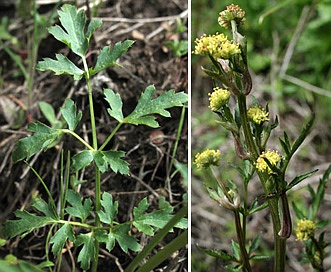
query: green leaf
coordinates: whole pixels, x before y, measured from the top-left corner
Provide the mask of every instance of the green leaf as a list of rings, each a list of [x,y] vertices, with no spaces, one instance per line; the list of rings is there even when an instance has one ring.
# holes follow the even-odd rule
[[[201,247],[197,245],[198,248],[205,253],[213,257],[219,258],[224,260],[229,261],[237,262],[237,259],[233,256],[221,250],[211,249],[206,249]]]
[[[128,163],[120,158],[126,154],[122,151],[104,151],[84,150],[73,156],[73,164],[72,166],[74,171],[77,171],[86,167],[93,161],[95,162],[98,168],[102,173],[106,172],[109,166],[115,173],[119,172],[122,174],[128,174],[129,170]]]
[[[124,119],[124,122],[136,125],[143,124],[155,128],[157,128],[159,125],[154,116],[150,116],[153,114],[158,114],[165,117],[170,117],[170,113],[165,109],[177,106],[183,106],[183,103],[187,102],[188,98],[186,93],[180,92],[182,93],[177,93],[173,90],[168,91],[153,99],[156,90],[154,86],[152,85],[147,87],[141,96],[136,107],[132,113]]]
[[[240,248],[238,243],[233,240],[231,242],[232,253],[233,251],[234,257],[238,260],[240,260],[241,259],[240,254]]]
[[[77,115],[77,109],[75,103],[70,99],[66,99],[65,102],[65,106],[61,110],[63,117],[67,123],[70,130],[73,131],[74,131],[77,125],[81,119],[82,118],[82,114],[80,111]]]
[[[48,71],[48,70],[52,71],[57,75],[66,74],[74,76],[74,80],[79,80],[83,77],[84,71],[79,68],[72,62],[66,57],[60,54],[56,54],[56,59],[58,60],[54,60],[50,58],[44,58],[43,61],[39,61],[36,67],[36,69],[40,70],[41,71]]]
[[[54,109],[49,103],[45,102],[39,102],[38,105],[41,111],[45,117],[49,122],[51,126],[53,126],[59,121],[56,118]]]
[[[55,257],[56,256],[60,253],[63,248],[66,241],[68,239],[73,242],[74,242],[75,238],[74,233],[72,226],[68,223],[65,223],[55,234],[52,238],[51,237],[50,243],[53,243],[52,250],[53,253]]]
[[[116,60],[130,48],[134,42],[135,41],[129,40],[127,40],[123,42],[117,42],[112,49],[108,46],[105,46],[101,51],[97,59],[96,66],[92,69],[90,69],[90,74],[93,75],[99,72],[100,71],[105,69],[111,66],[117,65]]]
[[[118,243],[122,250],[126,253],[127,253],[129,248],[133,251],[138,251],[140,250],[140,246],[136,239],[128,234],[130,230],[130,225],[128,224],[123,224],[121,225],[120,225],[109,233],[109,241],[110,243],[106,245],[106,248],[110,251],[111,246],[113,243],[113,239],[115,239]]]
[[[299,208],[295,202],[292,202],[292,205],[297,218],[299,219],[303,219],[307,217],[303,212],[303,211],[299,209]]]
[[[74,246],[78,246],[83,245],[83,246],[78,256],[78,260],[81,264],[81,268],[85,270],[88,270],[90,266],[91,260],[93,260],[95,252],[95,238],[92,233],[80,234],[77,238]]]
[[[44,213],[45,216],[51,218],[55,220],[59,220],[58,214],[53,206],[51,201],[48,203],[42,199],[38,197],[33,200],[33,207],[34,207],[39,211],[43,213]]]
[[[33,136],[27,137],[18,141],[17,146],[12,155],[13,161],[16,162],[20,161],[24,159],[28,159],[35,154],[43,149],[47,149],[51,147],[58,137],[59,137],[64,133],[59,130],[51,128],[44,124],[39,122],[29,124],[28,130],[35,133]]]
[[[100,20],[94,20],[89,23],[87,31],[85,37],[86,35],[87,40],[89,41],[93,34],[96,30],[97,29],[102,26],[102,21]]]
[[[252,256],[251,255],[250,259],[255,260],[261,260],[270,259],[270,256],[264,255],[256,254]]]
[[[76,192],[72,190],[68,190],[67,197],[67,201],[73,206],[71,207],[67,207],[65,210],[71,215],[79,218],[84,222],[86,219],[90,214],[92,210],[92,200],[89,198],[85,199],[83,204],[82,201],[81,196]]]
[[[123,122],[123,117],[122,108],[123,104],[121,98],[119,94],[115,94],[112,89],[104,89],[105,100],[109,103],[110,107],[111,108],[107,109],[108,112],[110,116],[116,119],[117,121],[122,122]]]
[[[27,261],[22,260],[18,260],[14,255],[10,254],[8,254],[5,258],[4,260],[0,260],[0,272],[43,272],[45,271],[40,268],[40,265],[34,265],[34,264]],[[50,266],[54,265],[53,263],[49,262]]]
[[[118,212],[118,202],[116,201],[113,203],[112,195],[106,192],[104,192],[102,196],[101,204],[104,209],[104,211],[99,211],[97,212],[99,216],[101,222],[111,225],[113,224],[113,220],[114,220]]]
[[[250,255],[256,251],[259,245],[260,240],[261,236],[259,234],[253,241],[249,249],[249,255]]]
[[[37,216],[26,211],[19,211],[19,210],[15,212],[15,216],[21,219],[17,220],[10,220],[5,223],[3,231],[3,234],[5,238],[10,238],[23,234],[23,236],[31,232],[35,229],[37,229],[51,223],[57,222],[55,220],[49,217],[43,216]]]
[[[135,207],[133,212],[134,216],[133,225],[140,231],[148,235],[153,236],[154,234],[154,228],[163,228],[170,220],[174,216],[171,214],[173,211],[173,207],[166,201],[164,197],[161,197],[159,201],[159,210],[155,210],[149,213],[146,212],[149,206],[146,198],[141,200],[137,207]],[[187,221],[184,217],[174,227],[181,228],[187,228]]]
[[[314,173],[318,171],[318,169],[311,171],[307,173],[297,176],[287,185],[286,190],[289,190],[296,185],[305,179],[309,177],[314,174]]]
[[[82,57],[85,56],[88,49],[88,39],[85,35],[84,32],[86,21],[86,17],[83,10],[77,12],[76,6],[66,4],[62,6],[62,11],[58,11],[59,17],[62,27],[57,25],[49,28],[49,33],[53,35],[56,39],[64,43],[76,54]],[[88,32],[88,36],[90,37],[94,28],[95,31],[96,27],[95,22],[90,28]]]

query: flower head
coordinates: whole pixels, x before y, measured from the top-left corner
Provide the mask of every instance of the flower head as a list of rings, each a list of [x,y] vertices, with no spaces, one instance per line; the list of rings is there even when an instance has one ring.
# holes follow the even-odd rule
[[[209,106],[211,110],[216,111],[218,110],[229,102],[230,94],[231,93],[227,90],[217,87],[215,87],[213,92],[208,94],[209,96],[210,105]]]
[[[316,226],[314,222],[310,220],[306,219],[302,219],[298,222],[297,227],[295,232],[296,232],[297,239],[302,241],[306,241],[315,234],[314,233]]]
[[[237,5],[232,4],[228,6],[227,5],[226,10],[225,10],[219,13],[220,15],[218,19],[218,23],[223,27],[226,28],[230,28],[231,26],[231,22],[232,20],[236,21],[237,26],[244,24],[246,18],[243,16],[245,16],[245,12]]]
[[[210,55],[215,59],[228,59],[233,55],[238,54],[241,52],[238,45],[228,40],[227,36],[223,35],[225,34],[219,34],[217,33],[213,35],[209,35],[203,34],[199,39],[198,37],[195,41],[195,50],[191,53],[199,55]]]
[[[280,161],[281,157],[278,153],[277,151],[273,151],[269,150],[267,151],[262,153],[256,161],[255,163],[255,167],[261,172],[268,172],[269,174],[273,173],[272,169],[269,167],[264,158],[265,158],[269,161],[271,165],[276,166],[279,161]]]
[[[259,124],[260,124],[265,121],[269,121],[268,114],[269,116],[269,113],[257,106],[253,106],[253,107],[248,109],[247,112],[248,118],[252,120],[254,123]]]
[[[216,150],[211,150],[207,149],[201,153],[196,154],[195,158],[195,162],[194,162],[199,170],[206,169],[212,165],[218,166],[220,163],[220,152],[219,150],[215,151]]]

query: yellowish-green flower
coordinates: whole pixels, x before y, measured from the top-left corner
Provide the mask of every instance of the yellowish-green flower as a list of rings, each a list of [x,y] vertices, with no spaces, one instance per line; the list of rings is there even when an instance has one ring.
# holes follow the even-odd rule
[[[269,150],[267,151],[262,153],[256,161],[255,164],[256,169],[261,172],[268,172],[269,174],[273,173],[272,169],[270,168],[264,159],[265,158],[269,161],[271,165],[276,166],[279,161],[280,161],[281,157],[278,153],[277,151],[273,151]]]
[[[196,154],[195,158],[195,162],[194,162],[199,170],[206,169],[210,167],[212,165],[219,166],[220,164],[220,155],[221,155],[219,150],[215,151],[216,150],[211,150],[207,149],[201,153]]]
[[[253,106],[253,107],[248,109],[247,112],[248,118],[252,120],[254,123],[259,124],[260,124],[265,121],[269,121],[268,114],[269,116],[269,113],[257,106]]]
[[[230,92],[227,90],[218,87],[214,87],[216,88],[213,88],[213,92],[208,94],[209,96],[210,105],[209,106],[212,111],[216,111],[220,109],[222,106],[226,105],[229,101],[230,96]]]
[[[314,222],[310,220],[306,219],[301,219],[297,224],[296,233],[297,239],[302,241],[306,241],[310,238],[308,237],[313,237],[316,226]]]
[[[210,55],[215,59],[228,59],[232,56],[241,52],[238,45],[228,40],[227,36],[223,35],[225,34],[220,34],[216,33],[215,35],[209,35],[203,34],[199,39],[198,37],[195,41],[195,50],[191,53],[199,55]]]
[[[227,5],[226,10],[225,10],[219,13],[220,15],[218,19],[218,23],[223,27],[228,29],[229,28],[231,27],[231,22],[232,20],[236,21],[237,26],[244,24],[245,20],[246,20],[245,16],[245,12],[237,5],[232,4],[228,6]]]

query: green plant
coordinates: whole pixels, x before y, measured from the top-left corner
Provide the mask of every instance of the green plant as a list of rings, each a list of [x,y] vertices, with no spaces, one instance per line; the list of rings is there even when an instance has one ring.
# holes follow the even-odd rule
[[[261,237],[258,235],[249,241],[247,235],[247,221],[251,215],[267,208],[269,209],[272,221],[274,244],[274,271],[285,271],[286,242],[292,232],[292,223],[287,195],[288,191],[296,185],[312,175],[316,170],[298,175],[289,181],[286,175],[290,161],[311,130],[315,116],[313,112],[298,138],[293,141],[285,131],[282,138],[278,149],[282,149],[282,155],[277,151],[268,148],[271,133],[278,125],[278,118],[271,119],[268,105],[262,106],[257,99],[250,94],[252,89],[252,80],[248,67],[247,38],[242,35],[241,28],[245,21],[245,13],[239,6],[232,4],[221,12],[217,22],[223,27],[230,30],[232,37],[231,41],[223,34],[203,35],[195,40],[195,46],[193,54],[206,56],[211,63],[211,67],[201,69],[213,80],[214,85],[213,92],[209,94],[209,107],[218,117],[217,123],[232,135],[236,153],[241,162],[237,164],[231,164],[232,168],[236,169],[242,182],[225,179],[219,174],[225,170],[219,170],[221,163],[221,155],[219,150],[212,150],[208,149],[196,155],[195,164],[198,170],[211,170],[212,178],[206,179],[204,184],[211,198],[233,213],[237,241],[233,240],[231,245],[232,253],[223,251],[200,247],[201,250],[210,255],[224,260],[231,263],[224,267],[229,271],[253,271],[251,263],[256,260],[270,257],[257,253]],[[248,184],[254,177],[258,178],[265,195],[250,202],[248,192]],[[235,101],[235,105],[229,103],[230,99]]]
[[[160,126],[153,115],[158,114],[165,117],[170,117],[170,113],[166,109],[178,106],[184,107],[187,97],[186,93],[175,93],[173,89],[155,97],[155,86],[148,86],[142,94],[136,107],[128,116],[124,116],[122,111],[123,103],[120,95],[109,89],[104,89],[105,100],[109,105],[108,114],[118,122],[116,126],[106,140],[102,143],[98,143],[91,80],[94,75],[108,67],[118,65],[117,60],[135,43],[130,40],[116,43],[113,48],[106,46],[101,50],[93,67],[88,66],[86,57],[92,35],[103,23],[99,20],[91,21],[86,29],[86,18],[83,11],[78,11],[73,5],[64,5],[58,13],[62,27],[58,25],[49,28],[49,32],[58,40],[65,44],[77,55],[82,59],[82,70],[66,57],[60,54],[56,54],[56,59],[46,58],[38,63],[37,69],[41,71],[51,70],[57,75],[66,74],[71,76],[76,80],[86,79],[90,114],[90,123],[92,138],[92,145],[87,142],[74,131],[80,122],[82,117],[73,100],[66,99],[61,113],[67,128],[63,128],[63,123],[56,121],[54,110],[49,104],[40,102],[39,106],[50,123],[51,127],[39,122],[31,123],[27,129],[34,135],[20,140],[12,155],[14,162],[28,159],[40,151],[50,149],[64,135],[70,135],[86,148],[72,156],[68,153],[66,167],[62,156],[61,164],[60,207],[57,211],[54,199],[42,178],[31,168],[42,184],[48,196],[48,202],[37,196],[34,200],[32,205],[40,215],[33,214],[27,211],[18,211],[14,213],[19,220],[6,221],[3,232],[5,237],[10,238],[19,235],[23,237],[35,229],[50,225],[46,243],[47,260],[49,260],[48,248],[50,243],[53,254],[61,259],[61,252],[67,241],[73,242],[75,247],[79,247],[78,261],[82,269],[88,270],[92,261],[92,271],[97,271],[100,243],[105,243],[107,250],[111,251],[117,242],[125,254],[129,250],[140,251],[140,246],[135,237],[130,235],[131,225],[139,231],[147,235],[153,236],[156,230],[164,228],[163,235],[173,228],[187,228],[187,222],[184,217],[187,212],[186,203],[178,215],[172,215],[174,208],[164,198],[160,196],[158,210],[149,211],[147,197],[141,200],[133,212],[133,220],[121,223],[115,220],[118,213],[118,204],[108,192],[101,192],[100,175],[110,169],[114,172],[125,175],[129,175],[129,165],[123,158],[126,152],[117,150],[106,150],[108,144],[123,124],[144,125],[154,128]],[[70,176],[70,171],[75,173],[92,164],[95,176],[94,184],[95,190],[94,203],[90,197],[83,199],[75,187],[69,190]],[[182,239],[172,250],[185,246],[186,241]]]

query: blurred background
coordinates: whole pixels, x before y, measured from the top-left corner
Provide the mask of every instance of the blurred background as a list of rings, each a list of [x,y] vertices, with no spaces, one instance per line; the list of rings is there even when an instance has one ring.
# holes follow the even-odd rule
[[[248,40],[248,60],[253,83],[252,95],[260,101],[261,105],[269,104],[271,121],[278,115],[279,125],[273,132],[268,147],[281,151],[278,138],[286,131],[291,139],[296,139],[310,114],[309,105],[312,105],[317,117],[312,131],[296,154],[287,174],[288,181],[299,174],[315,169],[320,169],[315,175],[296,186],[290,193],[290,200],[305,208],[311,201],[307,188],[307,183],[315,188],[331,161],[330,133],[331,93],[331,39],[331,0],[311,1],[306,0],[270,1],[259,0],[255,1],[230,1],[192,0],[192,49],[194,49],[194,39],[204,33],[211,34],[226,31],[217,24],[219,12],[231,3],[239,5],[246,13],[246,23],[241,30]],[[206,172],[198,173],[193,165],[192,178],[192,271],[223,271],[221,261],[208,256],[197,249],[196,244],[211,249],[220,249],[230,252],[231,239],[235,239],[235,232],[233,214],[226,210],[210,199],[203,186],[203,182],[211,177]],[[222,154],[222,164],[219,171],[223,179],[232,179],[240,186],[240,179],[229,163],[240,163],[235,154],[233,141],[226,131],[216,122],[217,116],[208,109],[208,93],[212,91],[213,81],[202,72],[201,66],[209,67],[209,60],[204,57],[192,55],[192,161],[196,153],[206,149],[220,149]],[[271,225],[267,209],[249,218],[248,231],[248,238],[261,233],[260,253],[271,254],[273,250]],[[311,266],[301,264],[303,245],[292,235],[288,241],[287,259],[288,258],[286,271],[312,271]],[[323,220],[331,218],[331,194],[330,187],[326,193],[320,215]],[[257,181],[253,179],[248,188],[251,199],[263,193]],[[254,271],[269,271],[273,261],[271,259],[254,263]],[[330,252],[325,262],[325,267],[331,269]],[[331,242],[329,227],[326,233],[327,240]]]

